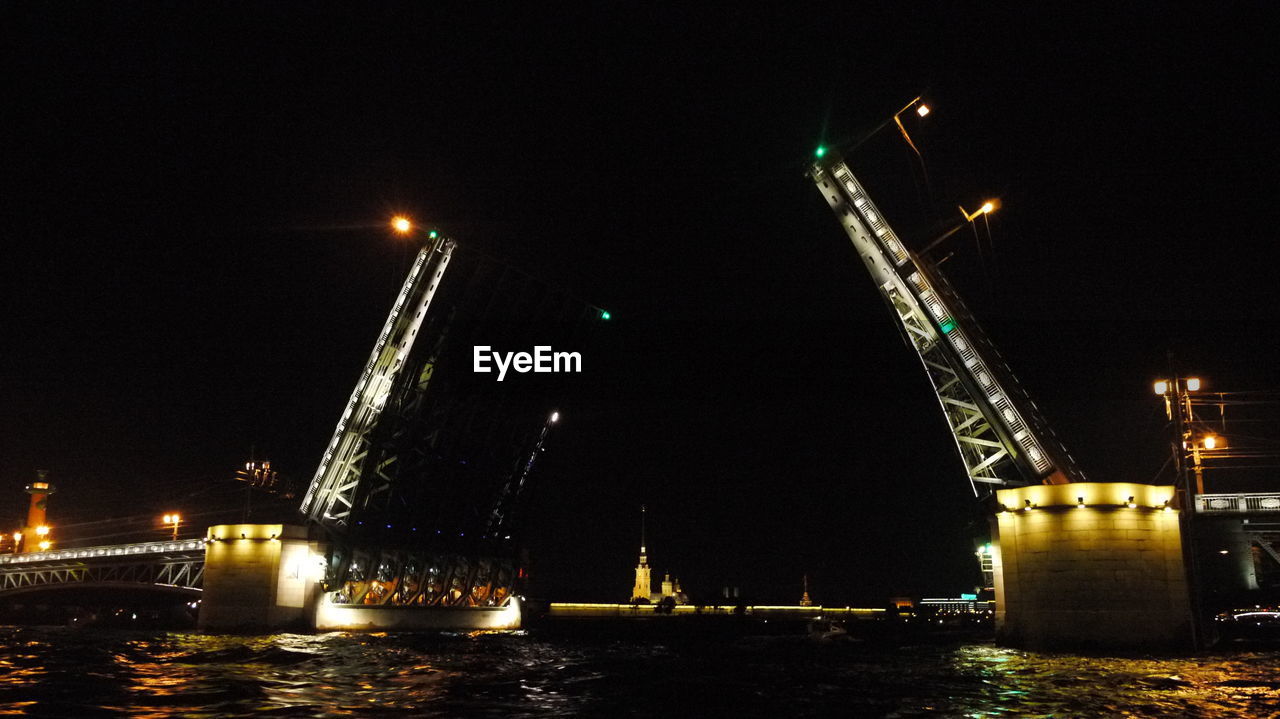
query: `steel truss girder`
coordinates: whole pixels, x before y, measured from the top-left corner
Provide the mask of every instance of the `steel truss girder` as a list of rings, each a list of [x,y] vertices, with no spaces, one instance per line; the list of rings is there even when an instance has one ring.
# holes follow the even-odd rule
[[[428,607],[472,607],[499,606],[513,593],[516,576],[515,565],[512,559],[493,557],[471,557],[456,553],[419,550],[376,549],[352,551],[347,559],[331,566],[331,573],[326,582],[331,603],[342,605]]]
[[[1251,542],[1256,545],[1275,562],[1280,566],[1280,553],[1275,548],[1272,543],[1274,535],[1268,536],[1268,533],[1256,532],[1246,532],[1245,534]]]
[[[301,505],[301,511],[313,521],[340,533],[347,528],[364,473],[364,461],[368,454],[377,421],[395,385],[395,381],[409,355],[424,317],[439,286],[455,246],[451,240],[441,237],[422,249],[418,254],[344,411]]]
[[[1008,480],[994,474],[993,467],[1008,460],[1009,454],[955,369],[946,353],[942,352],[918,311],[914,311],[897,290],[891,287],[880,287],[893,306],[898,309],[897,314],[911,345],[916,351],[933,386],[944,416],[950,429],[975,494],[979,485],[1006,485]]]
[[[142,557],[127,562],[114,557],[107,561],[83,560],[64,560],[45,563],[7,566],[0,570],[0,593],[14,590],[80,584],[127,584],[154,585],[193,589],[201,589],[204,569],[204,555],[202,551],[199,555]]]
[[[845,164],[830,152],[825,160],[813,166],[809,174],[840,221],[878,289],[893,312],[908,344],[915,350],[931,382],[976,496],[980,485],[1018,486],[1038,481],[1057,483],[1082,479],[1065,449],[1054,445],[1052,456],[1045,442],[1055,440],[1032,402],[1027,398],[941,274],[908,251]]]

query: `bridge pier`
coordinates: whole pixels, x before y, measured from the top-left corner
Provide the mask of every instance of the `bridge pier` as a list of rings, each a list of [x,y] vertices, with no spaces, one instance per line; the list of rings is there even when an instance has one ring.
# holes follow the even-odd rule
[[[203,594],[198,621],[198,629],[216,631],[269,630],[291,628],[309,631],[320,591],[319,581],[323,578],[324,552],[317,542],[309,541],[306,528],[292,525],[241,524],[212,526],[208,529],[203,584]]]
[[[1192,618],[1185,572],[1179,510],[1172,507],[1173,487],[1123,483],[1072,483],[997,490],[997,500],[1003,508],[993,518],[997,642],[1030,649],[1086,648],[1185,648],[1193,645]]]

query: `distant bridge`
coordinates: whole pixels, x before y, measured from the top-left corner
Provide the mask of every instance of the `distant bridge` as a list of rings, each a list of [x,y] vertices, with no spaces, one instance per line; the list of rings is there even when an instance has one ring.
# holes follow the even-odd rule
[[[92,547],[73,548],[27,553],[0,555],[0,597],[48,589],[77,587],[114,588],[151,588],[197,595],[201,590],[204,572],[205,544],[203,538]]]

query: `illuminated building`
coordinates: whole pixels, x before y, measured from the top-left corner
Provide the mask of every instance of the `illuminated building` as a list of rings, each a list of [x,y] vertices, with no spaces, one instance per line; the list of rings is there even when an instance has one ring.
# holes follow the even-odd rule
[[[661,591],[656,593],[652,591],[652,583],[651,568],[648,563],[645,536],[644,517],[646,510],[642,505],[641,541],[639,559],[635,571],[635,579],[631,597],[629,601],[633,604],[658,603],[667,598],[672,599],[676,605],[689,604],[688,596],[682,591],[678,577],[673,580],[669,573],[665,574],[661,586]]]
[[[647,556],[645,543],[644,520],[645,509],[642,505],[642,532],[639,559],[635,572],[635,580],[630,601],[634,603],[648,603],[651,599],[652,591],[651,570],[647,562]]]

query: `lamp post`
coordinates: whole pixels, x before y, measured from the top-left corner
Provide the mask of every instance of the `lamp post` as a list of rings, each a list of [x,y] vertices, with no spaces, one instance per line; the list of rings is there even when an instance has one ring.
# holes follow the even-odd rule
[[[974,223],[975,219],[988,215],[1000,207],[1000,203],[998,199],[984,201],[982,206],[972,213],[965,210],[963,206],[957,206],[964,221],[957,224],[945,233],[933,240],[918,253],[921,256],[927,256],[930,251],[965,227]]]
[[[917,108],[915,113],[922,118],[930,114],[931,108],[923,102],[921,97],[917,96],[884,121],[869,132],[859,140],[851,145],[840,147],[843,151],[852,152],[891,123],[896,125],[907,144],[923,163],[922,155],[907,132],[900,118],[902,114],[913,107]],[[830,149],[825,145],[819,145],[814,152],[815,159],[822,159]]]
[[[178,531],[182,520],[180,515],[177,513],[163,515],[163,524],[172,526],[172,540],[176,540],[178,536]]]
[[[1173,423],[1174,434],[1172,443],[1176,482],[1180,491],[1185,492],[1187,508],[1194,500],[1194,496],[1204,493],[1202,453],[1226,447],[1221,437],[1210,434],[1197,435],[1191,426],[1195,419],[1193,411],[1192,393],[1201,390],[1202,382],[1198,377],[1175,378],[1161,379],[1153,384],[1154,393],[1164,398],[1167,418]],[[1195,476],[1195,484],[1192,488],[1191,476]]]
[[[1191,424],[1194,420],[1190,393],[1201,390],[1201,380],[1196,377],[1179,378],[1171,371],[1172,378],[1158,380],[1153,384],[1154,393],[1164,398],[1167,418],[1173,423],[1172,444],[1176,493],[1181,503],[1180,525],[1183,542],[1183,558],[1192,613],[1191,619],[1192,641],[1197,650],[1205,644],[1204,610],[1198,552],[1199,539],[1197,535],[1195,496],[1204,490],[1200,451],[1201,445],[1193,435]],[[1210,449],[1219,446],[1220,438],[1210,435],[1199,439],[1204,447]],[[1187,472],[1189,454],[1196,481],[1195,486],[1191,486],[1191,473]],[[1172,370],[1172,352],[1168,358]]]

